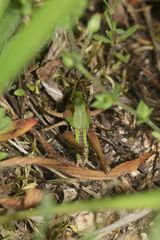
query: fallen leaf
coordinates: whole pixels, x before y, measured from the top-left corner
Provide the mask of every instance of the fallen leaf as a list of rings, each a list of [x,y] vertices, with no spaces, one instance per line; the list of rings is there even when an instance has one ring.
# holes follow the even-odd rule
[[[46,90],[46,91],[52,98],[54,100],[58,102],[61,102],[63,99],[63,94],[61,90],[59,89],[57,84],[55,83],[50,83],[50,84],[45,81],[43,81],[41,80],[42,85],[43,85]]]
[[[43,66],[39,67],[36,71],[36,73],[39,79],[43,79],[42,80],[47,82],[51,82],[51,80],[56,73],[59,69],[61,66],[61,62],[58,60],[50,60],[46,62]]]
[[[26,189],[26,195],[23,202],[24,204],[24,209],[29,209],[27,208],[35,207],[40,204],[40,203],[42,200],[44,196],[44,192],[42,190],[34,188],[28,188],[30,189]]]
[[[43,85],[46,91],[55,101],[60,102],[63,100],[63,94],[57,83],[54,80],[54,75],[59,69],[61,65],[61,62],[58,60],[54,60],[47,61],[44,66],[42,66],[39,68],[38,68],[36,72],[38,77],[41,81],[42,85]]]
[[[83,146],[80,145],[76,140],[73,133],[71,131],[67,130],[63,132],[62,136],[63,138],[66,142],[67,143],[72,147],[76,149],[77,152],[82,154],[83,152]]]
[[[8,209],[13,209],[18,210],[22,209],[22,197],[6,197],[1,199],[0,200],[0,205],[4,206],[3,207],[3,208]]]
[[[38,205],[39,205],[43,198],[44,194],[42,190],[34,188],[29,188],[31,189],[26,189],[26,193],[25,196],[15,197],[7,197],[0,199],[0,204],[6,209],[13,209],[18,210],[27,209],[32,207],[32,208],[37,206]]]
[[[109,178],[110,177],[114,178],[117,177],[124,175],[128,173],[130,173],[138,169],[140,166],[141,165],[147,160],[148,160],[148,158],[152,156],[155,153],[149,152],[147,152],[145,153],[138,158],[134,160],[127,161],[115,167],[107,174]]]
[[[105,158],[105,154],[104,156],[103,151],[101,147],[100,142],[97,136],[93,131],[89,131],[87,135],[89,142],[92,147],[96,153],[97,154],[100,165],[103,171],[106,172],[107,170],[108,164],[106,159]]]
[[[34,157],[16,157],[3,161],[0,162],[0,166],[1,168],[12,167],[16,165],[36,164],[43,167],[49,168],[53,168],[71,176],[78,178],[90,180],[112,180],[125,174],[130,173],[133,171],[137,170],[138,167],[143,163],[148,160],[148,158],[154,154],[153,152],[148,152],[146,153],[145,153],[137,159],[128,161],[119,165],[112,169],[109,173],[105,174],[103,171],[93,170],[87,169],[82,167],[68,166],[65,165],[61,163],[57,160],[51,158],[47,158],[38,156]]]
[[[9,127],[6,131],[0,134],[0,141],[4,141],[15,138],[21,135],[30,130],[33,126],[37,124],[37,120],[34,118],[27,118],[29,119],[17,120],[13,121]]]

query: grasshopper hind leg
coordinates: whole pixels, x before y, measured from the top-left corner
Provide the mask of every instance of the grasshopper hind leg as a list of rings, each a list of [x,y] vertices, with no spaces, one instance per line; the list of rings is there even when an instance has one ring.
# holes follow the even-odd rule
[[[86,137],[87,130],[84,130],[84,128],[82,132],[80,129],[76,129],[75,132],[75,137],[77,142],[82,146],[83,146],[83,153],[82,155],[78,154],[76,154],[77,161],[77,165],[80,166],[85,166],[87,164],[88,160],[88,150],[87,135]]]

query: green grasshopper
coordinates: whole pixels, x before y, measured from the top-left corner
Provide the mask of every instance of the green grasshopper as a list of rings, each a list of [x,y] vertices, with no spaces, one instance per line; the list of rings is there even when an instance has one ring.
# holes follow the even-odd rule
[[[73,145],[81,146],[83,148],[83,152],[82,156],[79,154],[77,154],[77,165],[79,165],[83,166],[87,163],[88,159],[88,155],[89,149],[88,141],[97,154],[101,168],[106,172],[107,164],[102,150],[100,144],[99,140],[97,136],[94,132],[90,130],[91,118],[91,116],[95,115],[95,111],[91,112],[88,109],[84,98],[82,92],[78,91],[76,91],[73,98],[72,104],[69,104],[66,108],[64,112],[65,113],[59,113],[51,111],[47,111],[50,113],[55,116],[65,119],[70,126],[73,131],[73,133],[66,131],[63,135],[64,139]]]
[[[88,149],[87,132],[91,121],[90,117],[89,112],[85,104],[85,101],[81,92],[77,91],[74,96],[73,99],[73,104],[68,106],[67,107],[64,113],[64,119],[69,123],[72,128],[74,132],[76,142],[84,148],[84,164],[79,154],[77,154],[77,164],[80,165],[85,165],[85,163],[88,159]]]

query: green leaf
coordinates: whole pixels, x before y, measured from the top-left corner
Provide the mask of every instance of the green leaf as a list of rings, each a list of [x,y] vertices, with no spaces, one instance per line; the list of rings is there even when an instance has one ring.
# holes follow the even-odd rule
[[[156,131],[153,131],[152,134],[156,139],[160,141],[160,132]]]
[[[124,32],[123,35],[122,34],[119,38],[119,42],[121,42],[125,40],[129,37],[136,31],[138,31],[136,30],[140,27],[137,25],[135,25],[131,27]]]
[[[38,96],[40,93],[40,87],[41,81],[39,80],[37,80],[35,84],[35,92]]]
[[[112,17],[109,12],[110,11],[106,11],[105,16],[106,16],[106,20],[110,30],[113,31],[115,31],[116,27],[116,21],[115,23]]]
[[[9,155],[5,152],[0,151],[0,160],[6,159],[5,158]]]
[[[103,109],[107,109],[111,107],[112,107],[113,104],[117,101],[120,91],[120,85],[117,84],[111,93],[104,93],[96,95],[96,99],[94,103],[92,105],[93,107]]]
[[[25,95],[25,91],[23,89],[19,88],[14,91],[14,95],[19,96],[20,96],[20,97]]]
[[[153,110],[153,108],[149,108],[145,103],[144,101],[140,101],[140,103],[139,103],[136,111],[137,113],[138,123],[147,123],[151,114]]]
[[[122,62],[119,60],[113,64],[112,67],[112,71],[118,71],[116,70],[120,69]]]
[[[117,28],[116,31],[117,34],[120,35],[124,34],[125,32],[125,30],[120,28]]]
[[[95,34],[94,37],[94,39],[100,42],[107,44],[111,44],[113,42],[108,38],[98,34]]]
[[[81,60],[79,55],[75,52],[68,52],[66,51],[62,53],[62,56],[64,64],[69,68],[71,68],[75,67],[79,65],[81,65]]]
[[[9,117],[5,116],[2,122],[2,119],[0,122],[0,134],[1,134],[7,131],[8,127],[10,127],[10,126],[12,122],[12,121]]]
[[[20,11],[19,11],[16,9],[10,9],[6,11],[3,16],[0,20],[0,52],[5,49],[9,40],[13,35],[18,26],[21,21]]]
[[[26,83],[26,85],[30,91],[34,92],[35,90],[35,84],[31,83]]]
[[[129,59],[130,59],[130,55],[128,54],[124,55],[123,53],[117,52],[115,55],[121,62],[128,63]]]
[[[102,94],[96,95],[96,100],[92,105],[93,107],[102,109],[106,109],[110,108],[113,104],[114,103],[112,98],[111,94],[107,93]]]
[[[94,33],[98,31],[100,27],[101,19],[101,15],[99,14],[94,14],[88,22],[88,24],[87,28],[89,32]]]
[[[106,34],[110,40],[114,41],[114,35],[113,31],[106,31]]]
[[[112,92],[112,97],[114,102],[116,102],[119,96],[120,92],[120,85],[118,84],[116,84]]]

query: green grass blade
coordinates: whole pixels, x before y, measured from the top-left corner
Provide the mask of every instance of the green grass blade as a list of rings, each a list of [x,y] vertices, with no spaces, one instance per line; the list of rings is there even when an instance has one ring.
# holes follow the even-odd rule
[[[0,54],[7,44],[8,40],[12,37],[18,26],[21,20],[20,12],[17,10],[13,9],[8,9],[0,20]]]
[[[46,42],[48,38],[52,35],[55,29],[59,26],[63,26],[68,24],[69,17],[73,16],[73,14],[79,17],[86,6],[87,0],[76,1],[74,0],[63,0],[59,1],[51,0],[46,2],[44,6],[34,11],[32,19],[28,25],[23,27],[8,43],[8,44],[0,56],[0,66],[1,72],[0,79],[1,87],[0,91],[2,92],[8,85],[11,80],[15,79],[16,75],[24,68],[35,55],[43,46]]]
[[[11,0],[0,0],[0,20],[1,18],[2,17],[4,13],[7,8],[10,1]]]
[[[160,209],[160,205],[159,201],[160,197],[160,191],[154,191],[139,193],[134,193],[134,194],[118,196],[113,198],[109,198],[97,200],[97,199],[92,200],[88,200],[76,202],[66,203],[62,205],[53,203],[53,204],[50,208],[50,214],[63,214],[76,212],[84,210],[91,211],[97,211],[109,209],[116,210],[126,209],[147,208],[151,209],[158,210]],[[37,207],[37,209],[15,212],[0,216],[0,223],[7,223],[14,220],[23,219],[29,218],[33,216],[39,216],[43,215],[43,214],[40,208],[38,209]]]

